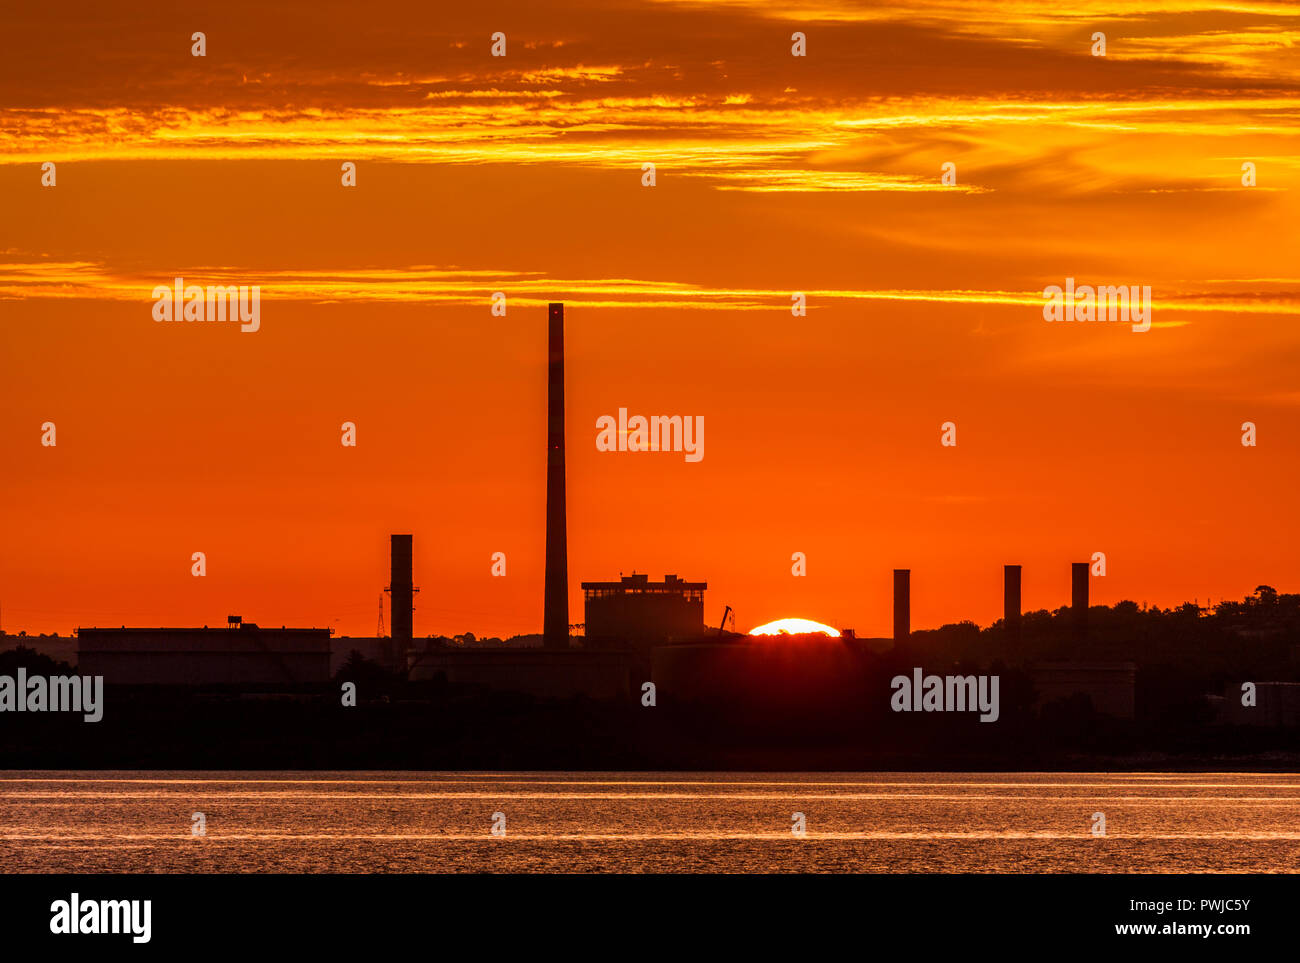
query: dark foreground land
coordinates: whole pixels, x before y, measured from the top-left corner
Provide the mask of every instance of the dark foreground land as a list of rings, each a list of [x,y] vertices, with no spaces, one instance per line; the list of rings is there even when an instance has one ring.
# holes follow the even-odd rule
[[[1084,706],[1063,706],[1047,713],[1009,706],[996,724],[982,724],[971,714],[869,712],[841,706],[642,706],[639,696],[606,702],[587,699],[548,700],[441,685],[402,683],[360,698],[356,707],[343,707],[337,686],[259,693],[167,688],[106,689],[104,719],[92,724],[67,714],[6,714],[0,718],[0,768],[296,769],[820,770],[1290,770],[1300,768],[1300,733],[1293,729],[1217,725],[1195,706],[1174,706],[1161,717],[1126,722],[1095,716]]]

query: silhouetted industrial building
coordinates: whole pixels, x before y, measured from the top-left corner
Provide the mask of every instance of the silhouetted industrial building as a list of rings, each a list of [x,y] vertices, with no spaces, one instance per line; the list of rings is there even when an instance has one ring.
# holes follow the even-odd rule
[[[1300,682],[1254,682],[1253,705],[1243,705],[1243,691],[1240,683],[1229,683],[1225,689],[1225,695],[1219,702],[1218,721],[1229,724],[1274,727],[1287,727],[1300,726]]]
[[[410,652],[408,676],[412,681],[440,681],[455,685],[518,692],[544,698],[567,698],[579,695],[595,698],[627,697],[631,690],[631,664],[626,651],[595,650],[572,648],[559,651],[543,647],[517,648],[470,646],[455,649],[435,646],[430,640],[428,649]]]
[[[670,573],[662,582],[650,582],[647,575],[634,573],[615,582],[583,582],[585,637],[588,645],[597,645],[644,647],[677,639],[696,639],[704,633],[704,614],[703,595],[708,583],[685,581]]]
[[[1097,714],[1130,720],[1135,719],[1135,686],[1137,666],[1132,662],[1089,662],[1057,661],[1036,663],[1032,668],[1032,683],[1037,696],[1037,704],[1040,709],[1051,703],[1065,701],[1077,696],[1085,696]]]
[[[227,628],[80,628],[78,635],[78,673],[85,675],[102,675],[108,684],[161,684],[184,685],[227,684],[295,684],[328,682],[330,675],[331,636],[328,629],[264,628],[232,617]]]
[[[792,636],[721,636],[692,643],[659,645],[651,650],[651,678],[663,703],[693,703],[710,706],[762,707],[781,712],[823,711],[829,706],[858,706],[867,695],[873,661],[871,640],[836,638],[815,634]],[[876,680],[884,697],[878,705],[888,706],[887,680],[881,677]]]

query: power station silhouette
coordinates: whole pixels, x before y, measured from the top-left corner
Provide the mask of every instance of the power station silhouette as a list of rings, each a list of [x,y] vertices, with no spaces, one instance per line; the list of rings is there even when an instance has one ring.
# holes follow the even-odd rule
[[[729,687],[758,691],[777,679],[793,685],[801,674],[811,692],[823,686],[828,692],[854,676],[853,665],[876,642],[906,653],[911,637],[911,569],[893,570],[893,637],[889,640],[858,639],[848,628],[838,640],[801,637],[795,665],[781,643],[705,627],[703,595],[708,585],[669,574],[659,583],[635,573],[615,581],[584,582],[584,634],[576,638],[570,634],[567,511],[564,304],[554,301],[547,310],[546,518],[542,635],[540,646],[459,644],[440,638],[415,639],[414,535],[391,534],[390,561],[391,638],[332,638],[328,629],[263,628],[231,615],[227,628],[173,629],[80,629],[79,660],[82,672],[103,674],[108,682],[181,684],[318,683],[329,679],[344,653],[357,652],[416,682],[429,680],[550,696],[623,697],[647,679],[705,699]],[[1131,704],[1133,665],[1064,666],[1058,673],[1060,686],[1118,687],[1121,704]],[[1021,568],[1010,564],[1004,568],[1004,620],[1010,640],[1019,639]],[[1089,564],[1072,564],[1072,626],[1081,637],[1087,630]]]
[[[658,583],[636,574],[616,582],[583,582],[587,620],[593,630],[576,642],[570,635],[567,530],[564,304],[548,304],[547,351],[546,516],[542,646],[534,647],[453,646],[431,638],[417,647],[415,633],[414,534],[390,535],[390,638],[335,638],[325,629],[263,628],[232,615],[226,628],[88,628],[80,630],[79,661],[114,682],[176,684],[309,683],[327,681],[343,655],[355,651],[417,681],[430,678],[547,694],[609,695],[628,691],[630,669],[637,663],[648,673],[649,646],[674,640],[698,638],[704,634],[703,582],[686,582],[673,575]]]
[[[404,665],[411,680],[442,679],[453,683],[528,691],[535,694],[611,696],[628,693],[634,668],[649,674],[650,645],[672,641],[700,639],[705,632],[702,594],[706,583],[687,583],[670,574],[663,582],[650,582],[644,574],[624,577],[618,582],[584,582],[585,634],[577,647],[570,633],[567,531],[565,365],[565,319],[563,302],[551,302],[547,312],[547,393],[545,578],[541,648],[451,647],[430,642],[422,649],[411,649]],[[410,572],[393,572],[393,584],[410,582]]]

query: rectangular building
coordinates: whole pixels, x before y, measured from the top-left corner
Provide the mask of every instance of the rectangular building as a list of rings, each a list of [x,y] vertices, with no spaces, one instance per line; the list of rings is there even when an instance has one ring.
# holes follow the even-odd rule
[[[1228,684],[1219,714],[1221,722],[1234,725],[1250,725],[1272,727],[1291,727],[1300,726],[1300,683],[1259,681],[1254,684],[1254,705],[1242,705],[1244,694],[1239,683]]]
[[[410,651],[408,676],[413,682],[440,681],[455,685],[529,694],[541,698],[570,698],[579,694],[595,699],[627,698],[632,686],[631,671],[634,655],[625,651],[569,649],[559,651],[542,647],[505,649],[474,646],[455,648],[429,646],[425,651]]]
[[[327,682],[330,678],[330,633],[328,629],[262,628],[249,622],[224,628],[80,628],[78,635],[78,672],[84,675],[102,675],[107,684],[159,684],[182,685],[230,684],[298,684]]]
[[[666,575],[663,582],[650,582],[646,574],[634,574],[613,582],[583,582],[585,637],[587,646],[610,647],[643,647],[678,640],[697,639],[704,631],[703,594],[707,587],[706,582],[687,582],[674,575]]]
[[[1086,696],[1096,714],[1129,720],[1135,719],[1136,701],[1135,697],[1137,665],[1132,662],[1081,662],[1059,661],[1036,663],[1032,669],[1032,682],[1037,694],[1037,704],[1040,709],[1045,705],[1081,695]]]

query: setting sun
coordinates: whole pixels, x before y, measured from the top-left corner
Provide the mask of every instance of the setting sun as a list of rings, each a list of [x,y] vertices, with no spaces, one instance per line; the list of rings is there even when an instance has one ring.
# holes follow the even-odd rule
[[[787,618],[775,620],[755,628],[748,634],[755,636],[787,634],[795,635],[802,634],[821,633],[833,637],[838,637],[842,634],[837,630],[826,625],[812,620],[797,618]]]

